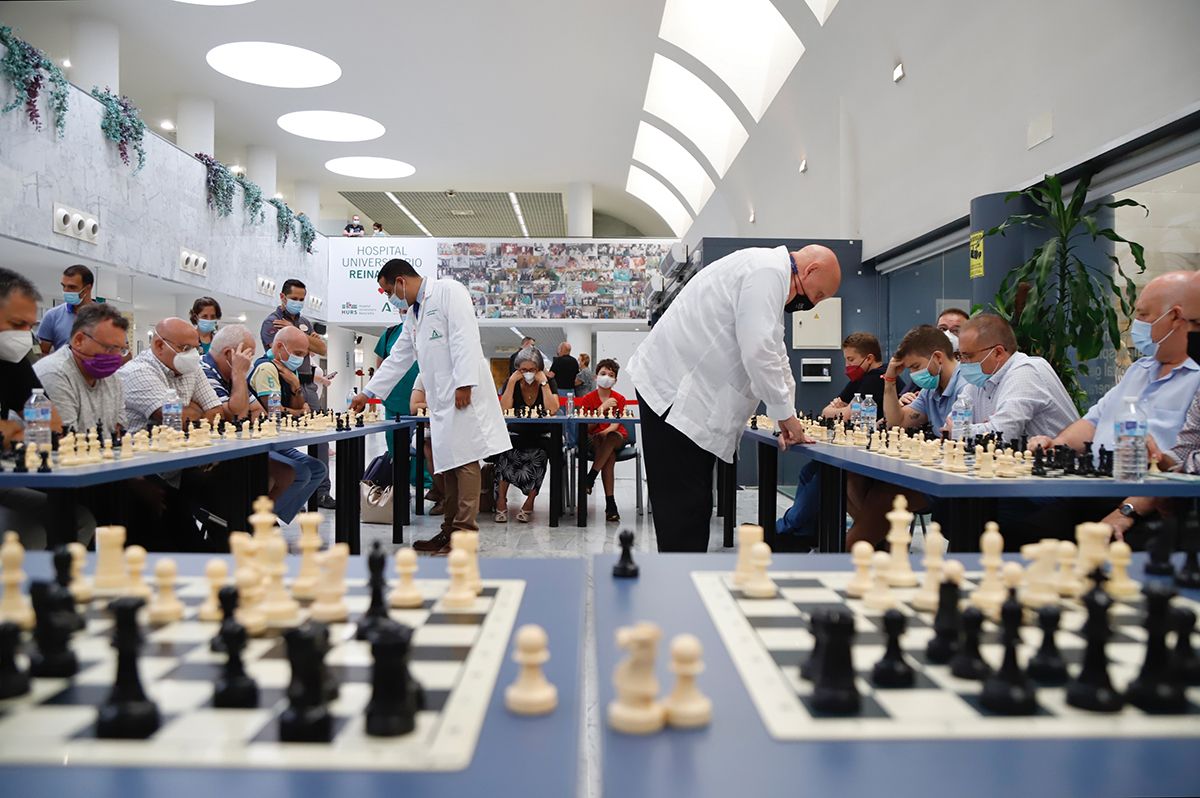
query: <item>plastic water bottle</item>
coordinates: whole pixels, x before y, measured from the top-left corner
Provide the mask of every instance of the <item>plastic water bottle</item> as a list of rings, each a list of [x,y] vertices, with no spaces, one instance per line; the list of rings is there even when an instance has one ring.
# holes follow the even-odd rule
[[[1147,467],[1146,439],[1147,431],[1147,417],[1140,407],[1138,397],[1129,396],[1122,400],[1122,410],[1114,423],[1114,437],[1116,445],[1113,473],[1114,479],[1130,481],[1141,481],[1146,473]]]
[[[969,429],[973,419],[973,409],[971,401],[965,392],[960,391],[951,409],[952,437],[956,440],[963,440],[967,438]]]
[[[47,452],[51,444],[51,431],[52,403],[42,388],[34,388],[23,409],[24,431],[24,439],[27,445],[34,444],[39,451],[44,447]]]
[[[274,421],[278,421],[282,413],[281,397],[279,392],[271,392],[268,397],[268,418]]]
[[[163,426],[170,427],[177,430],[182,431],[182,402],[177,392],[173,389],[169,389],[164,400],[162,411],[162,422]]]
[[[566,413],[567,417],[574,417],[575,403],[574,393],[572,392],[568,394],[566,401],[567,403]]]
[[[876,429],[878,409],[872,395],[868,393],[861,401],[861,412],[860,422],[867,431],[870,432]]]
[[[851,402],[851,410],[850,425],[852,430],[858,430],[862,425],[862,398],[860,393],[855,393]]]

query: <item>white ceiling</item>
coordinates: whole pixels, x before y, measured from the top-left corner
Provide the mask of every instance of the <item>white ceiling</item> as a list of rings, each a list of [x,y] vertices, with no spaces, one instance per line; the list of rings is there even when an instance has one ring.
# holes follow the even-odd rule
[[[271,146],[278,154],[279,189],[286,191],[298,180],[314,181],[322,187],[322,202],[339,211],[345,206],[339,191],[561,191],[573,180],[593,183],[595,209],[628,221],[649,236],[671,235],[662,219],[623,189],[665,0],[524,0],[520,3],[491,0],[363,0],[355,4],[302,0],[260,0],[239,6],[213,7],[159,0],[69,0],[51,3],[19,0],[0,6],[0,19],[57,61],[70,57],[70,21],[81,13],[115,21],[121,36],[121,92],[131,96],[155,132],[161,119],[173,119],[180,94],[197,94],[215,99],[217,158],[227,163],[244,163],[247,145]],[[215,45],[240,40],[275,41],[311,49],[335,60],[343,70],[339,81],[312,89],[278,89],[242,83],[218,74],[205,63],[205,54]],[[373,117],[388,128],[383,138],[361,143],[321,143],[285,133],[275,123],[281,114],[303,110],[345,111]],[[414,164],[417,174],[401,180],[379,181],[334,176],[322,166],[330,158],[355,155],[387,156]]]

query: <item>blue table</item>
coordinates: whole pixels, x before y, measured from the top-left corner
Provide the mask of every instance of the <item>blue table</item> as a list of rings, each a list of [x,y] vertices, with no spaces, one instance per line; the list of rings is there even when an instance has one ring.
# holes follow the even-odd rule
[[[904,741],[780,742],[769,736],[691,580],[691,571],[733,570],[733,555],[637,554],[641,577],[623,581],[610,577],[615,555],[598,555],[593,559],[595,594],[593,604],[597,645],[599,714],[614,697],[612,674],[623,653],[614,642],[617,627],[648,619],[663,628],[656,671],[663,694],[673,685],[667,652],[671,636],[686,632],[698,636],[704,648],[705,668],[698,685],[715,702],[713,723],[699,731],[668,730],[645,738],[614,733],[602,718],[602,775],[605,795],[632,798],[643,796],[687,796],[693,798],[833,796],[950,795],[991,796],[1100,796],[1200,794],[1200,769],[1196,765],[1196,739],[1040,739]],[[770,570],[850,570],[848,555],[775,555]],[[958,557],[974,568],[975,556]],[[1140,579],[1140,565],[1131,572]]]
[[[540,624],[548,632],[551,656],[543,670],[559,691],[559,706],[549,717],[524,718],[511,715],[503,708],[503,688],[517,677],[517,665],[506,656],[471,765],[463,771],[448,773],[392,772],[298,771],[206,768],[202,769],[0,766],[0,780],[7,796],[86,795],[92,798],[212,798],[216,796],[342,796],[346,798],[413,796],[436,798],[519,795],[530,798],[564,798],[575,794],[581,726],[585,564],[584,560],[484,559],[480,567],[484,578],[514,578],[527,580],[515,627],[528,623]],[[49,578],[52,572],[48,554],[30,554],[25,567],[33,578]],[[445,559],[421,558],[417,579],[445,577]],[[208,558],[198,555],[176,556],[181,575],[200,575]],[[349,563],[351,576],[365,572],[365,561],[357,558]],[[314,756],[328,756],[327,752],[315,746]],[[151,556],[147,572],[151,573],[156,557]],[[294,575],[297,563],[292,559],[289,569]]]

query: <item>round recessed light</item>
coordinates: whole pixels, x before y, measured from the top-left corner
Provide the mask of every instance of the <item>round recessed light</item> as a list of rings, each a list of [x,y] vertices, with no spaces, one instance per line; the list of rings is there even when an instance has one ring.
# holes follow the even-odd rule
[[[170,132],[175,130],[175,124],[170,120],[162,120],[160,123],[160,127],[162,130]]]
[[[325,162],[325,168],[334,173],[350,177],[374,179],[391,179],[408,177],[416,172],[415,167],[405,162],[389,158],[366,156],[352,156],[336,158]]]
[[[386,132],[384,126],[371,118],[355,114],[335,111],[312,110],[293,112],[280,116],[276,122],[282,129],[295,135],[311,139],[334,142],[359,142],[378,138]]]
[[[336,62],[318,53],[302,48],[274,42],[232,42],[215,47],[207,53],[206,60],[211,67],[222,74],[241,81],[259,85],[284,88],[306,88],[327,85],[341,77],[341,68]]]
[[[229,6],[245,4],[255,1],[253,0],[175,0],[175,2],[194,5],[215,6]]]

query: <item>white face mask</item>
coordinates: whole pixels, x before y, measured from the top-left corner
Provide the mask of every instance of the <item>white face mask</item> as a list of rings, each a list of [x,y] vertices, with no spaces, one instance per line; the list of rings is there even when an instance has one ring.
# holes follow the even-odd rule
[[[202,356],[198,349],[193,349],[183,353],[176,353],[174,359],[174,369],[181,374],[187,374],[199,368]]]
[[[535,373],[531,372],[523,372],[523,378],[527,384],[532,384],[536,377]]]
[[[607,389],[611,388],[615,384],[616,380],[614,377],[607,375],[600,375],[596,377],[596,383],[599,387]]]
[[[29,331],[12,330],[0,332],[0,361],[12,363],[17,363],[27,356],[32,348],[32,335]]]

